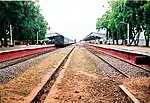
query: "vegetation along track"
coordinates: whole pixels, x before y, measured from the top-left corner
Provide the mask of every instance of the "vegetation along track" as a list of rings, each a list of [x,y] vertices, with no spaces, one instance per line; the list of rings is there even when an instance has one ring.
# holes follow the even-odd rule
[[[73,47],[66,55],[61,62],[56,68],[52,75],[50,77],[44,85],[40,90],[35,97],[31,102],[32,103],[43,103],[46,98],[46,97],[50,91],[52,86],[53,86],[56,80],[59,75],[60,71],[64,68],[63,67],[67,61],[67,60],[69,57],[71,53],[75,47]]]
[[[0,69],[4,69],[8,67],[22,62],[30,59],[33,58],[37,57],[46,53],[52,52],[53,51],[57,49],[53,49],[51,50],[47,50],[45,51],[32,54],[19,57],[7,60],[3,61],[0,62]]]
[[[126,61],[126,60],[121,59],[107,54],[100,52],[99,52],[96,50],[90,47],[85,47],[85,48],[100,59],[106,63],[111,67],[117,71],[124,76],[129,78],[132,77],[150,77],[150,71],[144,68],[139,66]]]

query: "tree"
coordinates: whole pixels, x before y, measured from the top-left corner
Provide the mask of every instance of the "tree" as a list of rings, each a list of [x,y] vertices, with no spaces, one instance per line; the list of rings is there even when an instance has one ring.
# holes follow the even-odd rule
[[[13,2],[5,1],[0,1],[0,15],[3,15],[0,18],[0,38],[1,44],[6,46],[7,44],[7,40],[9,37],[8,33],[7,35],[6,33],[6,29],[8,32],[10,23],[13,27],[14,28],[13,33],[13,39],[18,40],[34,41],[36,37],[36,34],[38,31],[41,31],[39,37],[40,38],[42,39],[45,35],[46,34],[47,22],[45,21],[43,16],[41,15],[39,6],[34,2],[30,1],[11,1]],[[2,39],[2,38],[4,38],[4,44]],[[40,27],[40,30],[39,29]]]
[[[144,31],[145,38],[146,42],[146,46],[149,46],[150,34],[150,18],[149,20],[150,14],[150,2],[149,0],[146,4],[145,3],[143,7],[140,8],[143,9],[144,9],[143,16],[144,14],[143,19],[142,25],[143,23],[142,27]]]
[[[149,15],[150,9],[150,1],[136,0],[123,0],[115,1],[113,0],[109,2],[111,9],[104,14],[101,18],[99,18],[96,24],[96,29],[99,29],[97,30],[104,28],[109,29],[110,34],[111,32],[111,36],[113,40],[113,43],[115,39],[117,44],[118,44],[118,39],[122,39],[123,42],[127,37],[127,28],[126,24],[122,24],[119,22],[124,22],[129,23],[130,27],[129,30],[130,36],[129,38],[131,39],[129,43],[130,46],[134,41],[134,45],[138,45],[139,41],[139,37],[141,32],[144,31],[146,43],[146,46],[148,46],[149,42],[150,21],[149,19],[150,13]],[[107,33],[106,35],[108,35]],[[105,25],[106,24],[108,25]]]

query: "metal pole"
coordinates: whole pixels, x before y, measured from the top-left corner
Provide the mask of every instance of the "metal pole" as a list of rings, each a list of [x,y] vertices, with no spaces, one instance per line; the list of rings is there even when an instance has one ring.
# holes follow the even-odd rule
[[[13,45],[12,40],[12,25],[10,25],[10,45]]]
[[[37,34],[37,43],[35,44],[38,44],[38,31]]]
[[[128,39],[128,45],[130,43],[130,39],[129,28],[129,23],[128,22],[127,27]]]

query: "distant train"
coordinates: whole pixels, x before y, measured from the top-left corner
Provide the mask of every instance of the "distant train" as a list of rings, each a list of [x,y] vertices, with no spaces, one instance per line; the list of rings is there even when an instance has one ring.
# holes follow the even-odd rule
[[[60,35],[56,35],[54,38],[54,43],[56,47],[62,47],[67,46],[73,44],[74,44],[74,40],[72,40],[68,38],[64,37],[65,36],[58,34]]]
[[[53,44],[57,47],[62,47],[70,45],[75,43],[75,40],[72,40],[63,36],[63,35],[58,34],[60,33],[54,32],[52,33],[50,33],[46,35],[46,36],[48,40],[47,39],[46,44]]]

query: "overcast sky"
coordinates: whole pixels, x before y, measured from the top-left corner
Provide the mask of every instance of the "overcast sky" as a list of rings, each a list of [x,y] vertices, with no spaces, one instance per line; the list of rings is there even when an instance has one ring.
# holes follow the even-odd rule
[[[51,29],[51,30],[47,32],[57,32],[69,38],[74,39],[80,40],[82,39],[91,32],[95,32],[96,30],[96,23],[97,19],[103,15],[108,7],[107,0],[40,0],[39,3],[42,10],[41,12],[45,18],[48,22]],[[102,6],[105,5],[105,7]]]

